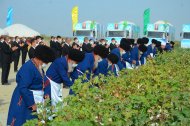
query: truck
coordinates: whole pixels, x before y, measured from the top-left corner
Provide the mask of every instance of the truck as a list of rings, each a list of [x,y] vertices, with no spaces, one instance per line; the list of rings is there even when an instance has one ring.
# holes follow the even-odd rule
[[[103,32],[103,26],[98,23],[95,21],[89,21],[91,20],[80,23],[77,23],[74,28],[73,31],[73,37],[77,37],[79,41],[80,45],[81,44],[84,42],[84,38],[87,37],[90,39],[93,39],[95,41],[101,38],[102,38]]]
[[[182,28],[182,33],[180,34],[181,38],[181,47],[184,48],[190,48],[190,24],[184,24]]]
[[[118,45],[119,43],[122,38],[137,39],[140,35],[140,27],[133,23],[134,22],[126,21],[122,21],[118,23],[109,23],[107,24],[106,35],[107,44],[110,44],[111,43],[111,39],[114,38],[115,38],[116,42],[117,40]]]
[[[153,24],[148,24],[147,27],[147,31],[145,36],[149,38],[149,42],[148,45],[152,43],[152,39],[155,39],[161,42],[162,42],[166,43],[170,41],[174,41],[175,39],[175,30],[174,26],[170,23],[165,21],[159,20],[161,21],[158,21]]]

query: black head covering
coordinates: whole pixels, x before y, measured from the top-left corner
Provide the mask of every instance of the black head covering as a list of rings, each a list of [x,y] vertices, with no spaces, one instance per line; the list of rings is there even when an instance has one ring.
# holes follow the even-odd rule
[[[85,57],[85,53],[81,51],[74,49],[70,49],[69,52],[68,57],[70,57],[68,58],[77,62],[81,62],[84,58]]]
[[[147,47],[144,45],[139,45],[138,49],[142,52],[143,52],[143,53],[147,51]]]
[[[35,52],[34,56],[39,59],[45,63],[53,62],[55,60],[55,56],[54,52],[50,47],[43,45],[39,45],[35,48]]]
[[[117,64],[117,63],[119,60],[118,56],[112,53],[110,53],[107,58],[110,62],[111,61],[112,64]]]
[[[129,39],[130,43],[130,44],[134,45],[135,40],[133,39]]]
[[[142,43],[143,45],[143,41],[142,38],[138,38],[137,40],[137,44],[141,45]]]
[[[128,40],[126,38],[122,38],[120,42],[120,48],[121,48],[126,51],[128,46],[129,45],[130,45]]]
[[[142,39],[143,44],[148,44],[149,40],[148,38],[144,37]]]
[[[109,52],[109,51],[105,46],[101,45],[96,45],[98,46],[95,46],[93,50],[94,54],[98,55],[102,58],[106,58]]]
[[[152,39],[152,44],[157,44],[157,40],[156,39]]]

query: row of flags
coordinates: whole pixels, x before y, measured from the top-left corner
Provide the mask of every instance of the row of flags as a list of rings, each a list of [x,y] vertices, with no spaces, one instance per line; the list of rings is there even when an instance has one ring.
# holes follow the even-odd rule
[[[78,6],[74,6],[72,10],[72,28],[74,31],[74,28],[78,22]],[[144,34],[146,34],[147,30],[147,26],[150,22],[150,8],[149,8],[145,10],[144,13]],[[9,6],[8,11],[6,23],[7,27],[8,26],[12,25],[13,21],[13,9],[14,8],[10,7]],[[95,24],[96,23],[92,23],[91,26],[93,28]],[[127,26],[127,22],[124,22],[124,25]]]
[[[144,19],[144,36],[146,34],[147,30],[147,26],[150,22],[150,8],[146,9],[144,12],[144,17],[143,15]],[[74,28],[78,22],[78,6],[74,6],[76,7],[73,7],[72,12],[72,28],[74,31]],[[123,23],[125,27],[127,27],[127,23],[125,20]],[[94,27],[94,23],[92,23],[91,26],[92,29]]]

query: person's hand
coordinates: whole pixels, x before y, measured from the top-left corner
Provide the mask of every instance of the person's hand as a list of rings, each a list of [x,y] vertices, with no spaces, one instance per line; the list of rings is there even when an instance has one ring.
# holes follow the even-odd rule
[[[132,64],[136,64],[136,61],[134,60],[133,59]]]
[[[44,98],[45,99],[49,99],[50,98],[49,95],[45,95]]]
[[[106,48],[109,48],[109,45],[106,45]]]
[[[19,48],[15,46],[11,48],[13,49],[12,50],[14,51]]]
[[[32,111],[37,111],[37,105],[35,103],[32,107]]]

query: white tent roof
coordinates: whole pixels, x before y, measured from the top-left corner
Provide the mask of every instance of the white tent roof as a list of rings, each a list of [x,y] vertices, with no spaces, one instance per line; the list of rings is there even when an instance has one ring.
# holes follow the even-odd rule
[[[126,24],[136,25],[136,24],[130,21],[126,21],[128,23]],[[119,23],[123,23],[125,21],[120,21]]]
[[[0,36],[3,35],[8,35],[8,33],[4,31],[4,30],[0,28]]]
[[[173,26],[171,23],[161,20],[158,21],[154,23],[157,24],[167,24]]]
[[[36,31],[24,25],[20,24],[15,24],[13,25],[12,25],[4,29],[5,32],[8,32],[8,35],[12,37],[18,36],[21,37],[33,37],[41,34]]]

